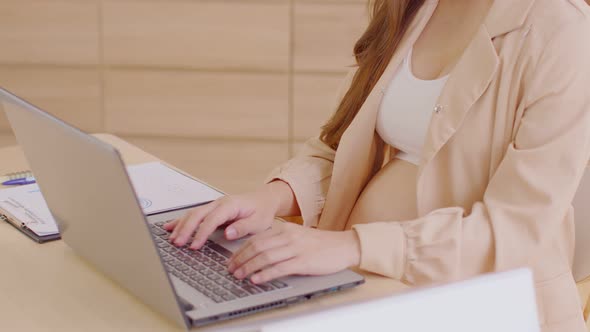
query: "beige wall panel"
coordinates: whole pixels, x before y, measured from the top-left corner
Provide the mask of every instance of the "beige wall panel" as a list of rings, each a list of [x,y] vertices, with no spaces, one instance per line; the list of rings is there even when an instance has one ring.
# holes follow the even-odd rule
[[[288,71],[289,28],[289,7],[287,2],[249,3],[210,1],[157,1],[117,1],[105,1],[103,9],[105,61],[109,64],[142,65],[226,69],[258,69]]]
[[[319,3],[340,4],[363,4],[367,4],[368,0],[294,0],[295,3],[315,3],[315,4]]]
[[[298,154],[301,150],[305,142],[306,141],[296,141],[291,143],[291,149],[292,153],[291,157],[293,157]]]
[[[38,68],[0,66],[0,85],[21,97],[49,112],[87,131],[94,132],[102,130],[100,75],[97,69]],[[10,128],[3,112],[0,115],[0,131],[10,132]]]
[[[352,3],[344,4],[329,4],[295,3],[295,55],[294,62],[296,71],[314,71],[347,72],[347,67],[355,63],[353,56],[353,46],[364,30],[367,23],[367,11],[365,5]]]
[[[89,64],[97,64],[99,59],[98,42],[98,8],[97,1],[46,1],[1,0],[0,5],[0,62],[9,63]]]
[[[150,71],[114,70],[107,72],[105,90],[105,120],[107,131],[126,134],[192,137],[226,137],[287,138],[288,94],[287,75],[189,72],[183,71]]]
[[[320,129],[335,111],[337,106],[337,92],[341,85],[345,75],[328,75],[296,74],[294,82],[294,114],[293,119],[294,135],[295,139],[306,139],[319,134]]]
[[[12,131],[8,123],[8,122],[2,103],[0,103],[0,136],[3,135],[12,135]]]
[[[287,143],[228,141],[220,141],[189,139],[149,138],[123,137],[128,141],[155,155],[165,161],[186,171],[192,175],[201,179],[229,193],[239,193],[257,189],[262,183],[267,175],[276,166],[287,160]]]
[[[8,146],[17,145],[15,137],[11,134],[0,134],[0,148]]]

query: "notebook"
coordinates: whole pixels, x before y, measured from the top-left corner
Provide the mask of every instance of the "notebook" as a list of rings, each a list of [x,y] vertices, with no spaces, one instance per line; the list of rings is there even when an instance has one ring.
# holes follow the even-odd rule
[[[9,223],[31,238],[40,243],[58,239],[60,238],[58,229],[36,184],[32,184],[0,190],[0,219]]]
[[[205,184],[175,170],[159,162],[151,162],[127,167],[130,179],[145,215],[152,215],[203,204],[221,197],[223,193]],[[40,243],[60,239],[58,228],[45,202],[37,184],[31,184],[0,190],[0,219],[9,223],[34,240]]]

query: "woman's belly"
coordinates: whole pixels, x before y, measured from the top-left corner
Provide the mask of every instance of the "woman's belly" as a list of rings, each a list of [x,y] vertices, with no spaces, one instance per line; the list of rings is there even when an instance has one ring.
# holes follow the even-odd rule
[[[402,221],[415,219],[417,216],[416,199],[416,183],[418,168],[417,166],[406,161],[398,159],[393,159],[389,163],[380,170],[371,180],[367,185],[357,201],[352,211],[347,225],[347,229],[351,228],[354,224],[382,221]]]

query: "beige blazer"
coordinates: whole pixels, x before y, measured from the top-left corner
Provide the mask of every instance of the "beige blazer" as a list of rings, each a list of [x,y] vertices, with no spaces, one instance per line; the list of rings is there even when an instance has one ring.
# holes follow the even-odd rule
[[[590,155],[590,12],[583,0],[495,0],[489,14],[451,74],[434,109],[420,163],[417,184],[417,205],[419,217],[415,220],[382,221],[354,226],[361,243],[361,268],[415,285],[460,279],[487,272],[529,267],[534,271],[541,323],[545,331],[584,331],[584,326],[577,291],[571,272],[574,243],[572,200]],[[306,225],[335,230],[345,229],[352,208],[368,181],[393,156],[375,132],[376,115],[386,87],[411,46],[421,33],[437,5],[437,0],[427,0],[410,27],[386,70],[342,138],[337,151],[332,150],[316,138],[308,141],[298,156],[277,168],[268,179],[280,179],[290,184],[294,192]],[[342,91],[346,92],[353,75],[353,70],[347,78]]]

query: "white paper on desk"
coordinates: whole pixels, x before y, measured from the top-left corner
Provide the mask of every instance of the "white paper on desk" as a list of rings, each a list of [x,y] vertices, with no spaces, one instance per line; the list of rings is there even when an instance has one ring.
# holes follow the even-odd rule
[[[39,190],[37,184],[30,184],[3,190],[0,190],[0,208],[9,214],[12,218],[17,219],[13,222],[19,222],[25,225],[39,236],[57,234],[58,230],[57,226]]]
[[[181,173],[174,170],[169,167],[158,162],[151,162],[127,167],[130,178],[143,210],[146,215],[148,215],[212,201],[224,195],[212,188]]]
[[[224,195],[220,192],[202,183],[184,175],[158,162],[153,162],[127,167],[128,173],[144,214],[149,215],[190,206],[211,201]],[[18,221],[25,225],[38,235],[58,234],[58,228],[40,192],[37,183],[0,190],[0,207]]]

